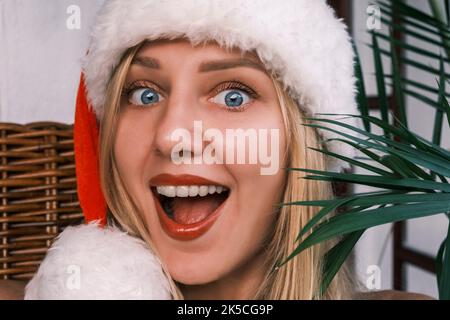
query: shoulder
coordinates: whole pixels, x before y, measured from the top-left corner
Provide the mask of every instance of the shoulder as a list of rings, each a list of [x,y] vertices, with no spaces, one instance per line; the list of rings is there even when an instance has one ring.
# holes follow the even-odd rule
[[[24,291],[26,283],[26,281],[10,280],[0,280],[0,300],[22,300],[24,297]]]
[[[99,227],[96,223],[68,227],[57,237],[33,278],[25,288],[25,299],[128,299],[170,299],[167,285],[167,280],[164,274],[159,260],[141,239],[130,235],[114,226]]]
[[[429,296],[422,294],[402,291],[394,290],[381,290],[383,291],[359,292],[355,297],[356,299],[365,300],[436,300]]]

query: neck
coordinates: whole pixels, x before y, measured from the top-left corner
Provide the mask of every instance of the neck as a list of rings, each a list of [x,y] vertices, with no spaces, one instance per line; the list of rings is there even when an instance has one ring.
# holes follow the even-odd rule
[[[180,285],[180,288],[186,300],[202,300],[206,299],[215,300],[234,300],[253,299],[264,278],[266,270],[264,256],[261,251],[246,263],[229,274],[216,281],[200,285]]]

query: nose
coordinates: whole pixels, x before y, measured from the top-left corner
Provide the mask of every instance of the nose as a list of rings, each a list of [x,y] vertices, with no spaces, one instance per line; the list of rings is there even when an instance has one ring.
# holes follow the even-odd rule
[[[165,159],[173,160],[187,157],[191,159],[192,163],[196,163],[195,159],[201,157],[205,146],[200,131],[200,138],[198,132],[199,128],[203,123],[201,116],[201,107],[197,105],[199,102],[194,95],[188,90],[171,95],[168,99],[164,110],[157,121],[154,140],[154,149],[157,154]]]

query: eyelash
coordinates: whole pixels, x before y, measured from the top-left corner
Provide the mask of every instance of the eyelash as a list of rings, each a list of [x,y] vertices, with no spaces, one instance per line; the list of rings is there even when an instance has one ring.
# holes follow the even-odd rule
[[[214,96],[222,92],[223,91],[233,89],[238,89],[245,92],[247,94],[252,98],[252,101],[238,107],[234,107],[224,106],[227,110],[234,112],[239,112],[245,110],[253,101],[254,100],[259,98],[259,94],[254,90],[236,80],[234,80],[225,82],[219,84],[214,91]]]
[[[122,92],[122,95],[128,97],[133,90],[138,89],[150,88],[155,90],[159,92],[159,88],[151,84],[147,81],[142,80],[138,80],[133,82],[132,83],[124,88]]]
[[[254,100],[259,98],[260,96],[256,91],[236,80],[230,80],[232,81],[223,82],[218,85],[214,90],[213,96],[215,96],[223,91],[233,89],[238,89],[245,92],[247,94]],[[123,89],[122,95],[129,98],[130,93],[134,90],[138,89],[149,88],[153,89],[157,91],[160,91],[158,87],[149,83],[148,81],[139,80],[132,83]],[[231,111],[236,112],[242,111],[246,109],[248,105],[254,101],[250,101],[244,105],[237,107],[231,107],[225,106],[225,108]]]

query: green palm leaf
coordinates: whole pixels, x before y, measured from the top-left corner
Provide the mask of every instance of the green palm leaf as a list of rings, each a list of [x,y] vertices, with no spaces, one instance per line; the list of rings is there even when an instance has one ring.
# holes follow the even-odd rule
[[[374,2],[381,7],[383,27],[390,31],[388,35],[371,30],[372,41],[369,45],[372,49],[380,111],[380,118],[369,115],[368,100],[363,79],[363,72],[356,48],[355,74],[357,78],[359,115],[339,114],[341,118],[354,117],[361,119],[365,130],[328,117],[337,114],[322,114],[307,118],[310,122],[302,125],[333,132],[339,137],[324,141],[339,141],[356,149],[366,157],[349,158],[324,149],[308,148],[313,152],[319,152],[368,171],[371,174],[340,173],[300,168],[289,168],[288,170],[306,172],[305,179],[329,182],[343,182],[373,187],[377,190],[334,199],[293,201],[279,206],[316,206],[322,209],[302,228],[297,237],[295,250],[278,263],[279,268],[305,249],[322,242],[338,238],[337,244],[324,256],[324,275],[319,294],[324,293],[360,238],[367,229],[387,223],[443,214],[448,218],[450,211],[450,151],[440,146],[445,124],[450,125],[450,107],[447,99],[450,95],[445,89],[450,76],[445,70],[450,61],[449,0],[428,0],[432,15],[400,0],[382,0]],[[409,130],[405,101],[405,94],[434,109],[435,119],[431,141]],[[450,299],[450,224],[449,229],[436,256],[436,274],[440,299]],[[435,85],[416,79],[410,79],[407,74],[402,74],[400,64],[434,75],[436,79]],[[389,100],[386,93],[386,86],[392,86],[398,112],[391,117],[396,121],[391,124]],[[411,59],[407,53],[436,61],[437,68],[430,64]],[[390,58],[392,73],[388,75],[384,72],[382,57]],[[401,32],[419,44],[412,44],[394,36],[394,31]],[[384,134],[379,135],[372,132],[372,128],[380,128]],[[381,41],[388,45],[390,49],[381,49]],[[429,44],[437,47],[441,52],[429,49]],[[398,49],[404,53],[397,56]]]

